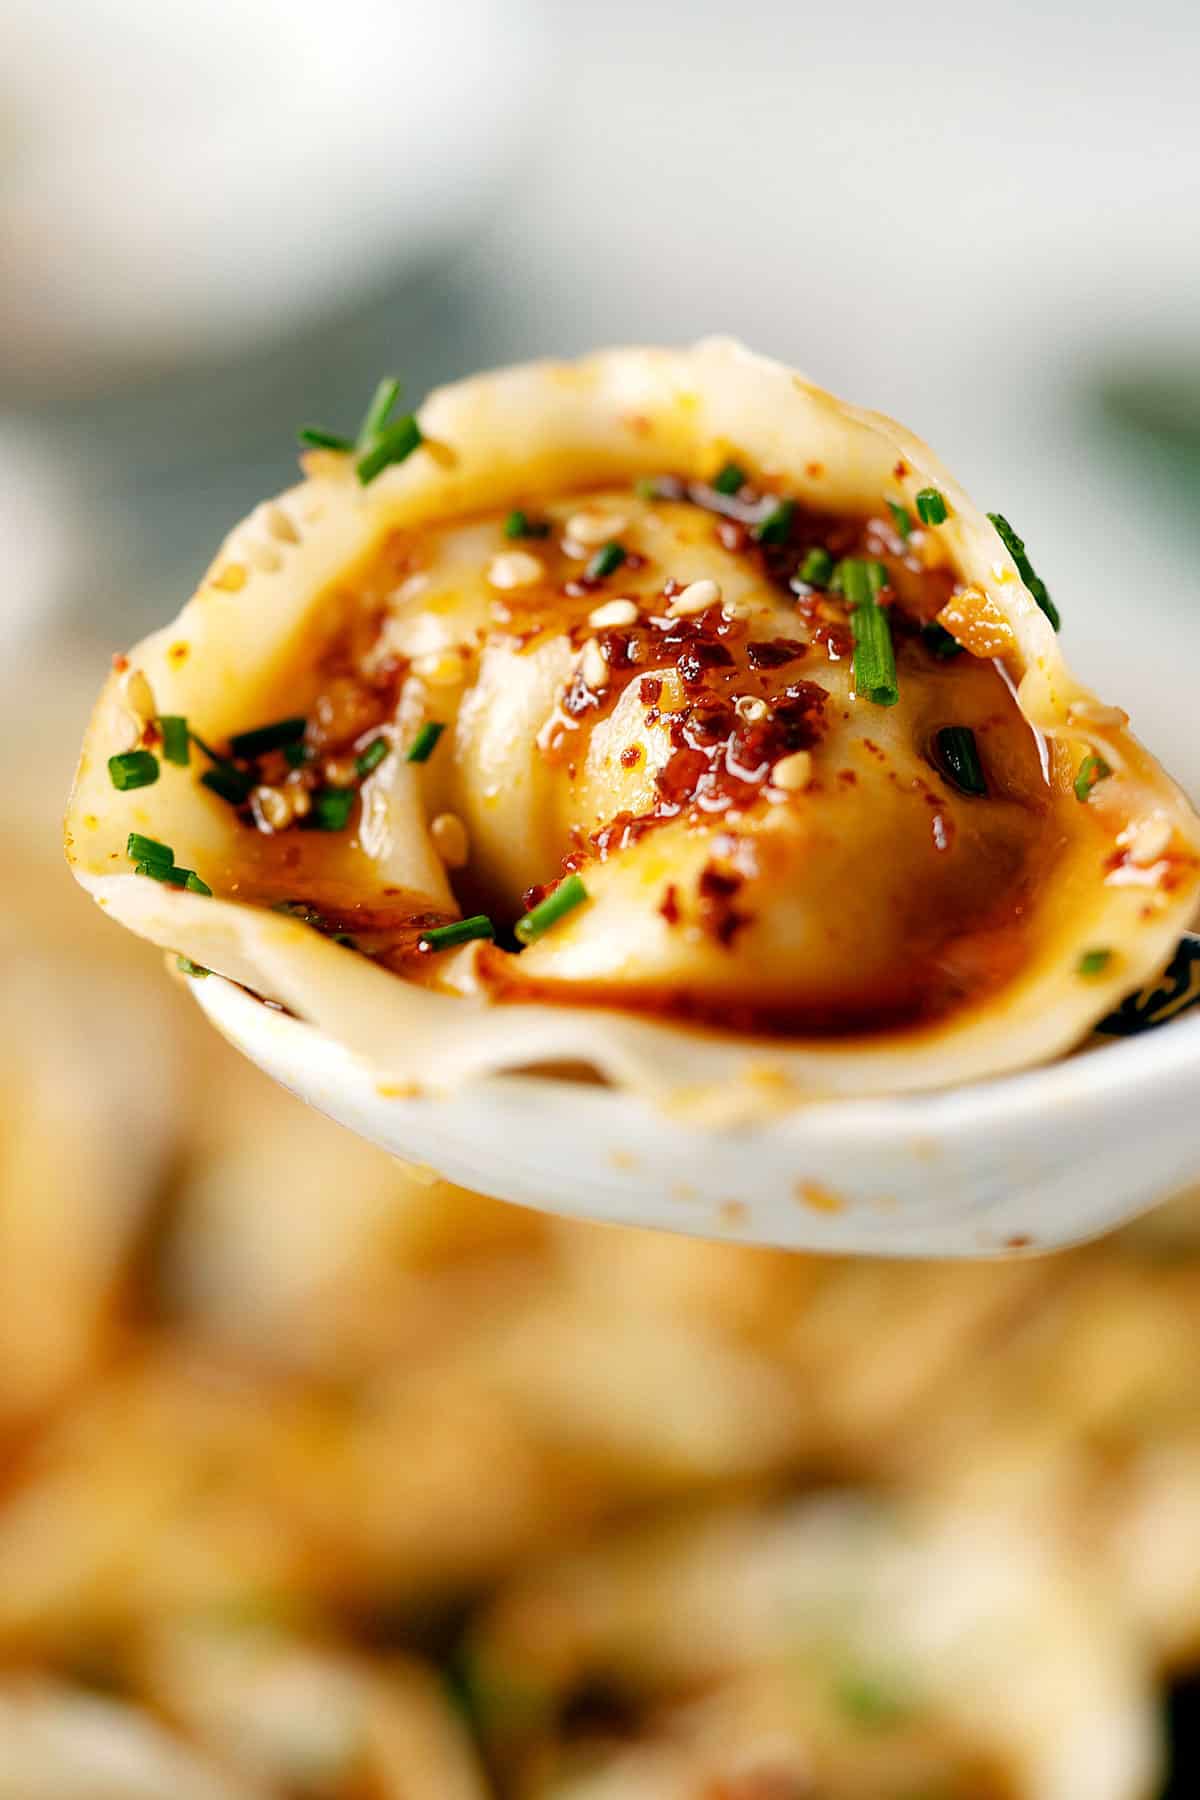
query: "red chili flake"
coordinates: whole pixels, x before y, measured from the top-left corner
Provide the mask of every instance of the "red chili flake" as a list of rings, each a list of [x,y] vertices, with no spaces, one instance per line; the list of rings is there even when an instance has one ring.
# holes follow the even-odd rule
[[[794,639],[780,637],[772,640],[750,642],[747,647],[747,654],[750,665],[757,670],[780,667],[805,655],[808,647],[803,643]]]
[[[699,685],[707,669],[732,665],[733,657],[724,645],[713,641],[700,639],[686,646],[677,657],[675,665],[685,685],[691,687]]]
[[[658,822],[653,814],[635,815],[628,811],[620,811],[603,827],[591,835],[591,841],[600,860],[604,861],[612,854],[618,854],[636,842]]]
[[[898,460],[894,466],[893,472],[894,476],[898,480],[902,480],[908,475],[908,468],[906,464],[903,460]]]
[[[524,891],[521,897],[522,910],[527,913],[540,903],[548,894],[555,883],[549,884],[537,884]]]
[[[664,800],[672,804],[681,804],[693,796],[701,777],[708,771],[708,760],[699,750],[683,748],[675,751],[666,764],[656,776],[656,785]]]
[[[111,664],[115,673],[124,673],[130,667],[128,656],[122,653],[114,653],[111,660]]]
[[[642,751],[639,745],[629,745],[621,752],[619,760],[624,768],[635,768],[642,759]]]
[[[661,915],[669,926],[673,927],[678,924],[681,916],[677,886],[673,883],[668,885],[658,909]]]
[[[830,661],[841,661],[849,657],[853,650],[853,637],[849,627],[840,623],[821,622],[815,627],[813,635],[815,641],[824,645]]]
[[[738,912],[733,905],[733,899],[746,879],[739,873],[721,869],[711,861],[702,870],[697,884],[700,922],[703,928],[724,947],[728,947],[739,929],[749,921],[749,916]]]
[[[682,725],[683,740],[693,748],[704,748],[726,741],[733,730],[736,716],[731,706],[716,697],[702,694],[688,710]]]
[[[659,677],[642,677],[639,683],[639,696],[643,705],[647,707],[655,707],[661,698],[663,682]]]
[[[637,633],[611,628],[600,633],[598,639],[599,648],[609,666],[617,670],[635,666],[644,659],[642,638]]]

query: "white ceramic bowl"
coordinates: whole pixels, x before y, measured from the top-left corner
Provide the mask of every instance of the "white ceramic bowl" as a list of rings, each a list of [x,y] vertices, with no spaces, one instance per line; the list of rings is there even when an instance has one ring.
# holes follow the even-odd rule
[[[1101,1233],[1200,1177],[1200,1011],[1127,1039],[1110,1039],[1055,1065],[1010,1078],[924,1096],[814,1104],[768,1125],[714,1131],[683,1124],[612,1088],[534,1074],[482,1079],[443,1097],[400,1098],[381,1093],[371,1069],[313,1029],[215,976],[193,983],[196,998],[217,1028],[264,1071],[323,1112],[384,1149],[485,1194],[561,1214],[795,1249],[892,1256],[982,1257],[1043,1251]],[[1200,956],[1188,966],[1200,977]]]

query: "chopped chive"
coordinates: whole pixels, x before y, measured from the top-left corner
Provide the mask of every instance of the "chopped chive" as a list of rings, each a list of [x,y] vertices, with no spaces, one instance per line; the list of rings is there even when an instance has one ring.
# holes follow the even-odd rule
[[[589,578],[596,580],[603,579],[615,572],[626,560],[626,549],[616,540],[608,540],[595,554],[587,564],[586,573]]]
[[[934,487],[928,487],[920,490],[915,497],[916,509],[921,522],[927,525],[939,525],[945,522],[948,516],[948,508],[944,495]]]
[[[305,426],[300,428],[297,435],[300,443],[306,447],[329,450],[345,453],[352,451],[355,447],[353,441],[345,437],[328,432],[318,427]]]
[[[227,802],[236,806],[243,805],[249,798],[254,786],[253,777],[228,763],[219,761],[200,777],[200,782]]]
[[[800,566],[798,573],[800,580],[813,587],[824,588],[828,586],[833,575],[834,569],[833,559],[828,551],[822,547],[816,546],[809,550]]]
[[[334,832],[343,830],[348,823],[356,796],[354,788],[325,788],[317,791],[313,796],[310,817],[312,825],[318,830]]]
[[[188,766],[190,759],[190,739],[186,718],[178,715],[161,715],[157,722],[162,734],[162,746],[164,759],[178,766]]]
[[[135,866],[135,873],[166,884],[211,896],[212,889],[192,870],[159,860],[143,860],[138,861]]]
[[[230,739],[230,752],[236,759],[253,760],[266,753],[302,739],[306,725],[306,719],[302,716],[282,719],[263,726],[232,735]]]
[[[355,765],[357,773],[361,776],[366,776],[376,769],[389,753],[390,747],[389,741],[384,736],[378,736],[370,742],[366,748],[356,756]]]
[[[443,722],[427,721],[422,725],[407,752],[405,760],[410,763],[423,763],[428,761],[445,728]]]
[[[423,932],[418,941],[418,948],[423,951],[435,951],[453,947],[472,940],[494,938],[494,929],[490,920],[486,915],[480,914]]]
[[[657,500],[660,496],[659,482],[657,478],[649,476],[637,478],[634,483],[634,492],[637,497],[647,502]]]
[[[184,884],[187,890],[193,892],[207,896],[211,896],[213,891],[209,885],[193,871],[186,871],[187,878]]]
[[[159,776],[159,765],[155,756],[147,750],[133,750],[108,757],[108,768],[112,786],[120,791],[127,791],[154,784]]]
[[[130,832],[127,839],[126,853],[129,859],[137,863],[154,863],[169,867],[174,864],[174,852],[171,847],[152,838],[136,832]]]
[[[944,775],[964,794],[976,796],[986,795],[988,790],[973,730],[962,726],[949,726],[938,731],[935,738],[935,750],[938,763]]]
[[[546,932],[566,914],[585,902],[589,897],[583,882],[577,874],[571,874],[547,897],[516,922],[514,929],[517,940],[527,945]]]
[[[1061,617],[1044,583],[1034,570],[1026,553],[1024,542],[1015,532],[1004,516],[997,513],[988,513],[988,517],[1011,556],[1025,585],[1056,632],[1061,628]]]
[[[947,660],[961,653],[964,647],[950,632],[936,622],[930,622],[922,627],[920,635],[926,647],[934,657],[940,660]]]
[[[549,535],[550,527],[548,522],[531,520],[523,509],[514,509],[507,515],[504,526],[504,535],[509,539],[534,538],[543,538]]]
[[[1111,776],[1112,769],[1105,759],[1096,754],[1091,754],[1083,758],[1073,784],[1076,799],[1082,803],[1088,800],[1092,790],[1099,781]]]
[[[913,522],[911,515],[905,506],[889,499],[887,505],[898,533],[903,541],[907,542],[911,534]]]
[[[1077,973],[1084,978],[1094,977],[1103,973],[1108,967],[1114,954],[1110,948],[1095,948],[1085,952],[1080,956],[1077,966]]]
[[[301,741],[283,745],[283,756],[289,768],[296,769],[303,767],[312,757],[312,752],[309,746]]]
[[[207,968],[194,962],[189,958],[181,954],[176,958],[177,968],[181,973],[198,979],[207,977],[211,971]]]
[[[414,414],[408,414],[395,421],[377,436],[371,446],[359,457],[356,467],[360,485],[367,486],[388,466],[401,463],[419,447],[423,440],[421,430]]]
[[[778,500],[766,515],[752,529],[752,535],[761,544],[773,545],[784,543],[788,537],[796,507],[795,500],[784,498]]]
[[[746,482],[746,472],[735,462],[731,460],[725,463],[713,480],[711,485],[715,491],[727,496],[736,494]]]
[[[396,378],[385,377],[378,384],[359,431],[355,447],[365,451],[385,429],[390,415],[400,396],[401,384]]]
[[[839,566],[843,593],[851,609],[851,623],[854,641],[854,669],[856,693],[883,707],[898,703],[899,692],[889,618],[885,609],[877,604],[877,594],[887,582],[887,569],[880,563],[847,557]]]

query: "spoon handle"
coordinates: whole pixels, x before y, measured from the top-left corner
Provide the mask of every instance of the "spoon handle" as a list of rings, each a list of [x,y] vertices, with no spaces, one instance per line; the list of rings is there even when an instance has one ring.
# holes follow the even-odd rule
[[[1100,1034],[1108,1036],[1133,1036],[1163,1025],[1200,1004],[1200,935],[1189,933],[1184,935],[1166,968],[1153,984],[1126,997],[1118,1008],[1099,1023],[1095,1029]]]

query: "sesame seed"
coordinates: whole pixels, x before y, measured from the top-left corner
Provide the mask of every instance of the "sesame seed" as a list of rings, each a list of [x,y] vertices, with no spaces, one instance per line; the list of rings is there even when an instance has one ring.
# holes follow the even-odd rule
[[[466,828],[461,819],[454,813],[448,812],[436,815],[430,823],[430,834],[435,848],[444,865],[455,869],[464,867],[469,859],[469,841]]]
[[[355,783],[358,774],[354,758],[342,757],[327,758],[323,765],[323,777],[326,784],[333,787],[342,788],[352,787]]]
[[[156,716],[157,709],[152,689],[144,671],[131,667],[121,677],[120,686],[123,700],[128,709],[140,723],[146,724]]]
[[[251,795],[251,807],[257,823],[262,830],[271,833],[285,829],[292,822],[294,811],[291,795],[285,790],[267,785],[260,785],[254,789]]]
[[[604,603],[594,609],[588,616],[588,624],[595,629],[601,629],[627,626],[636,622],[639,616],[636,602],[627,598],[619,598]]]
[[[721,589],[717,581],[707,578],[702,578],[689,584],[671,600],[667,608],[668,615],[672,617],[685,617],[701,613],[721,600]]]
[[[596,639],[590,638],[583,647],[579,667],[583,680],[590,689],[597,691],[607,686],[610,674],[609,666]]]
[[[734,701],[735,710],[742,719],[748,722],[758,722],[766,718],[769,712],[768,704],[764,699],[753,696],[740,696]]]
[[[1157,862],[1168,849],[1173,835],[1173,827],[1168,819],[1160,815],[1153,815],[1123,833],[1121,841],[1127,844],[1130,861],[1137,867],[1148,867]]]
[[[525,551],[511,551],[498,554],[492,559],[488,572],[488,579],[492,586],[505,590],[521,588],[534,585],[543,579],[545,573],[544,566],[539,558]]]
[[[595,548],[620,535],[629,523],[625,516],[582,510],[571,515],[566,522],[565,533],[568,540],[584,549]]]
[[[412,664],[413,673],[431,686],[456,686],[462,678],[463,662],[459,655],[451,650],[416,657]]]
[[[809,751],[798,750],[782,758],[773,766],[770,777],[772,785],[786,792],[798,792],[808,787],[812,778],[813,760]]]

